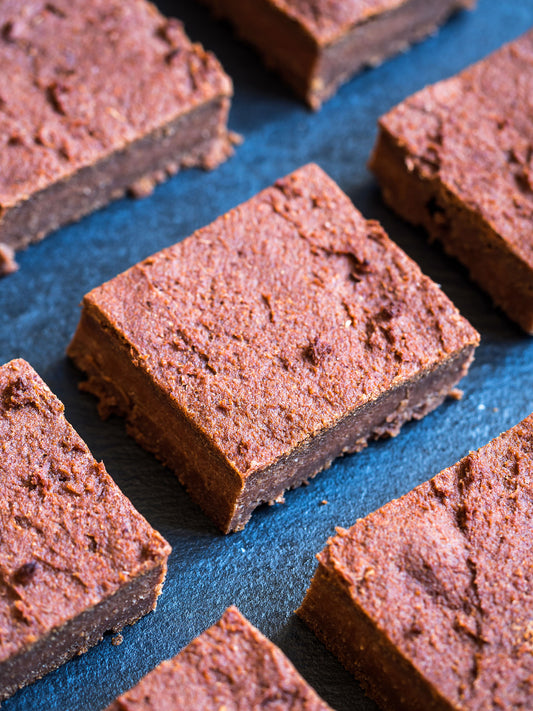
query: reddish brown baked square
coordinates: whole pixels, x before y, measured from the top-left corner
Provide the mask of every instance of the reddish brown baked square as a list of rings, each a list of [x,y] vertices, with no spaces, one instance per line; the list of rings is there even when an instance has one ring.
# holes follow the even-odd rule
[[[62,405],[28,364],[22,360],[14,360],[0,368],[0,701],[98,642],[106,631],[117,631],[154,609],[163,584],[170,547],[134,508],[108,475],[103,464],[95,461],[85,444],[64,418]]]
[[[134,688],[122,695],[108,707],[107,711],[164,711],[191,710],[206,711],[272,709],[279,711],[331,711],[330,707],[320,699],[281,651],[246,620],[235,607],[229,607],[218,622],[194,640],[172,659],[162,663],[140,681]]]
[[[452,14],[460,9],[473,7],[476,0],[200,0],[212,8],[217,15],[230,20],[240,37],[257,47],[268,66],[277,70],[288,84],[314,109],[318,109],[323,101],[331,97],[339,86],[364,67],[377,64],[430,34]]]
[[[441,403],[468,369],[479,336],[448,299],[386,235],[377,222],[366,221],[336,184],[318,166],[310,165],[291,174],[180,243],[149,258],[85,296],[81,321],[67,353],[90,378],[83,387],[99,397],[102,416],[114,412],[126,416],[131,435],[173,469],[196,501],[224,532],[242,528],[257,505],[281,499],[285,490],[305,482],[342,453],[363,449],[368,439],[398,432],[405,420],[421,417]]]
[[[405,219],[426,228],[431,238],[441,241],[446,251],[460,260],[468,269],[473,280],[489,293],[493,300],[528,333],[533,333],[533,29],[525,35],[454,77],[427,88],[409,98],[380,119],[380,133],[370,164],[382,187],[385,201]]]
[[[147,194],[155,183],[185,166],[214,167],[228,156],[230,148],[226,124],[232,90],[231,83],[214,56],[190,42],[178,20],[164,18],[151,3],[141,0],[57,0],[47,3],[37,0],[4,0],[0,5],[0,222],[0,272],[15,269],[11,253],[120,196],[130,189],[137,194]]]
[[[383,708],[410,711],[478,711],[482,709],[527,709],[533,697],[533,561],[530,550],[533,531],[533,414],[518,425],[411,492],[357,522],[350,530],[339,530],[319,556],[319,566],[299,613],[326,645],[358,677]]]

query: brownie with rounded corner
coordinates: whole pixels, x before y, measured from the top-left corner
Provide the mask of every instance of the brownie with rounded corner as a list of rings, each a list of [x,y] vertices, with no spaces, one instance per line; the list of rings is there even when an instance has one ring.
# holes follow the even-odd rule
[[[331,711],[301,676],[283,653],[244,618],[237,608],[230,606],[218,622],[199,636],[172,659],[163,662],[145,677],[132,689],[122,695],[109,706],[107,711],[219,711],[225,709],[239,711],[270,708],[280,711]]]
[[[170,547],[134,508],[108,475],[103,464],[95,461],[86,445],[64,418],[62,405],[28,363],[15,359],[0,369],[0,701],[98,642],[106,631],[117,631],[154,609],[163,584]]]
[[[212,8],[215,14],[230,21],[240,37],[257,47],[268,66],[277,70],[294,91],[315,109],[334,94],[338,87],[366,66],[373,66],[429,35],[453,13],[465,8],[473,8],[475,0],[200,0]]]
[[[148,194],[156,183],[186,166],[216,167],[232,150],[226,125],[232,91],[231,82],[214,56],[189,41],[179,20],[165,18],[147,0],[56,0],[52,2],[5,0],[0,4],[0,219],[0,273],[16,269],[12,254],[56,229],[123,195],[128,189],[136,195]]]
[[[422,416],[439,405],[467,371],[480,337],[442,292],[388,237],[378,223],[365,220],[338,186],[317,165],[309,165],[289,175],[178,244],[147,259],[84,296],[81,320],[67,353],[89,377],[82,387],[100,398],[100,413],[125,415],[130,433],[177,473],[190,494],[224,532],[241,529],[259,504],[283,500],[283,492],[308,480],[342,453],[361,450],[370,438],[397,434],[404,421]]]
[[[362,682],[371,696],[385,709],[412,711],[478,711],[482,709],[529,709],[533,695],[533,562],[530,551],[533,532],[533,414],[524,421],[396,501],[360,520],[349,530],[340,529],[318,556],[319,564],[299,613],[317,635]]]
[[[405,219],[426,229],[431,239],[439,240],[447,252],[461,261],[468,269],[472,279],[484,289],[501,308],[529,334],[533,333],[533,107],[533,30],[455,76],[426,88],[407,99],[380,119],[378,139],[369,164],[381,185],[385,201]]]

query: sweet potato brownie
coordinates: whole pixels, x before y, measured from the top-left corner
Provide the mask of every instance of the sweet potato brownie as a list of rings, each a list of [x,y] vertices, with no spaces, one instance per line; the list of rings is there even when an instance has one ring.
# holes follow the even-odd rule
[[[199,165],[211,169],[227,157],[230,147],[226,125],[232,87],[216,59],[188,40],[179,21],[165,18],[146,0],[55,0],[49,3],[42,0],[4,0],[0,4],[0,212],[0,270],[13,271],[12,251],[21,249],[60,226],[78,218],[131,190],[138,195],[148,193],[155,183],[184,166]]]
[[[25,360],[14,360],[0,368],[0,701],[96,643],[105,632],[131,624],[154,608],[165,576],[169,545],[148,524],[116,486],[101,463],[95,461],[85,444],[64,418],[62,405]]]
[[[298,613],[351,672],[355,674],[383,708],[410,711],[478,711],[482,709],[530,709],[533,696],[533,561],[530,550],[533,531],[533,414],[518,425],[411,492],[357,522],[350,530],[339,530],[319,556],[319,567]]]
[[[500,307],[528,333],[533,334],[533,60],[533,29],[525,35],[454,77],[431,86],[412,96],[381,118],[379,136],[370,164],[382,187],[385,201],[404,218],[427,229],[431,238],[440,240],[447,252],[461,260],[468,269],[473,280],[486,290]]]
[[[338,87],[365,66],[374,65],[428,35],[457,10],[474,6],[476,0],[338,0],[200,0],[212,8],[216,14],[230,20],[241,37],[257,47],[268,65],[276,69],[299,96],[315,109],[335,93]]]
[[[220,711],[224,709],[239,711],[271,708],[277,711],[331,711],[330,707],[320,699],[280,650],[247,621],[235,607],[229,607],[220,621],[194,640],[174,658],[161,664],[144,678],[132,689],[118,698],[106,711]]]
[[[197,502],[224,532],[242,528],[258,504],[281,499],[284,491],[305,482],[342,453],[362,449],[369,438],[396,433],[407,419],[419,418],[440,404],[468,369],[479,336],[446,297],[386,235],[377,222],[366,221],[336,185],[318,166],[310,165],[291,174],[180,243],[149,258],[84,297],[81,321],[67,353],[90,378],[83,387],[100,398],[100,414],[119,413],[127,418],[130,434],[172,468]]]

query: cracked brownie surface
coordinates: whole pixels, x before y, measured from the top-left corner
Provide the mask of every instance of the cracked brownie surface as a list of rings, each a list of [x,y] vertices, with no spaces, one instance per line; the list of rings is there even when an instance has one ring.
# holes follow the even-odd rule
[[[533,471],[533,414],[509,431],[398,500],[393,501],[332,538],[319,557],[322,579],[331,581],[325,587],[314,580],[300,613],[352,671],[361,676],[385,708],[397,708],[473,709],[528,709],[533,691],[533,567],[530,550],[533,515],[532,481]],[[371,623],[373,631],[361,645],[350,644],[341,630],[338,642],[320,619],[319,597],[325,605],[331,584],[340,587],[346,596],[346,604]],[[401,693],[394,690],[394,670],[388,675],[392,664],[399,669],[407,662]],[[364,658],[377,638],[381,638],[381,658],[375,658],[373,669]],[[421,688],[430,689],[428,697],[418,696]]]

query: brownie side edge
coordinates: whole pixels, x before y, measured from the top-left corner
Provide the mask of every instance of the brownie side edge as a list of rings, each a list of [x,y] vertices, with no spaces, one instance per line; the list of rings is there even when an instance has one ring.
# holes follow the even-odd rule
[[[428,233],[431,240],[438,240],[449,255],[459,259],[468,270],[471,279],[489,294],[495,304],[528,333],[533,335],[533,270],[494,230],[490,223],[447,189],[437,177],[425,177],[414,164],[408,151],[399,138],[393,135],[381,124],[369,166],[380,184],[385,202],[404,219],[411,223],[422,226]],[[468,241],[463,237],[468,233]]]

